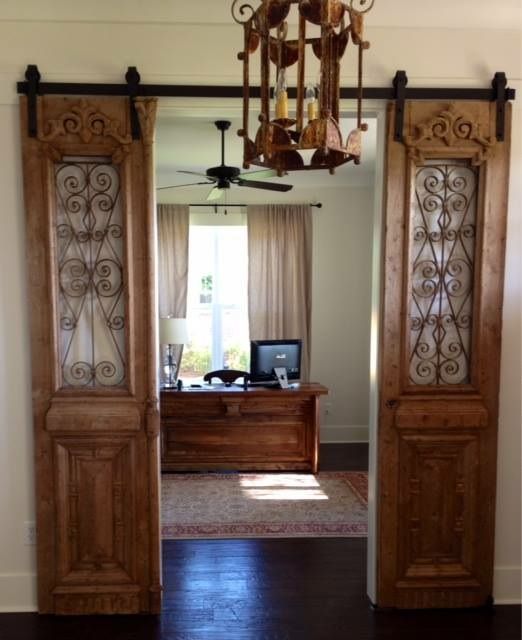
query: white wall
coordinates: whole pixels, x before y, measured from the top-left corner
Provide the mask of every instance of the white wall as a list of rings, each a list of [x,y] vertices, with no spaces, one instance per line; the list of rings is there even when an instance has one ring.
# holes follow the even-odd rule
[[[322,209],[314,212],[312,328],[311,378],[327,386],[330,394],[322,401],[321,442],[348,441],[368,441],[368,415],[370,344],[370,311],[373,210],[373,188],[353,188],[324,190],[321,196]]]
[[[28,340],[28,315],[26,303],[24,225],[20,163],[18,110],[16,106],[2,104],[0,108],[0,167],[0,191],[2,198],[0,211],[0,460],[0,611],[33,609],[35,601],[35,583],[34,576],[35,558],[34,547],[23,546],[23,529],[25,521],[34,521],[33,458],[30,395],[30,376]]]
[[[67,1],[5,0],[0,5],[0,192],[2,196],[0,250],[0,401],[0,610],[21,610],[35,607],[34,549],[23,545],[22,533],[23,521],[33,519],[34,503],[32,495],[33,467],[29,399],[28,311],[25,296],[23,216],[15,82],[22,78],[27,63],[37,63],[47,81],[121,81],[126,65],[138,65],[143,82],[194,83],[239,83],[241,70],[235,56],[241,42],[240,28],[231,22],[228,1],[203,0],[191,3],[157,0],[110,3],[100,0],[80,4]],[[520,191],[522,98],[520,42],[521,28],[519,3],[514,0],[499,0],[494,6],[483,0],[442,0],[434,5],[432,0],[378,2],[367,19],[367,36],[373,45],[367,56],[367,85],[388,85],[397,68],[407,70],[411,86],[488,86],[495,71],[505,70],[511,84],[519,93],[514,112],[515,127],[509,212],[499,448],[499,471],[494,594],[499,601],[520,601],[520,439],[521,417],[520,394],[520,315],[521,311],[520,272],[521,216],[522,195]],[[345,84],[353,81],[354,68],[352,64],[343,71]]]
[[[522,111],[522,88],[519,83],[517,100],[514,104],[512,139],[510,192],[506,255],[506,276],[504,292],[500,398],[497,498],[494,591],[496,600],[507,602],[520,602],[522,576],[521,571],[521,435],[522,430],[521,403],[522,374],[521,365],[522,344],[521,340],[522,310]]]

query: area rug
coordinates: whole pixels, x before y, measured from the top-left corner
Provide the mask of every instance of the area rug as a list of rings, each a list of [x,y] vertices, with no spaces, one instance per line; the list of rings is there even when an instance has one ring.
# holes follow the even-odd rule
[[[316,475],[301,473],[232,473],[166,474],[162,475],[162,539],[201,538],[262,538],[313,537],[363,537],[367,535],[367,472],[321,472]]]

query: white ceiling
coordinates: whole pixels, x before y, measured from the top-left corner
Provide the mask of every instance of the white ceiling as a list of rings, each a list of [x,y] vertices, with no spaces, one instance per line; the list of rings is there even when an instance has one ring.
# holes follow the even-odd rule
[[[156,141],[156,176],[157,186],[180,185],[205,180],[177,173],[178,169],[205,173],[206,169],[221,164],[221,134],[214,125],[215,117],[198,115],[194,117],[164,115],[160,113],[157,124]],[[360,186],[373,184],[376,150],[376,119],[365,119],[368,125],[368,131],[363,134],[363,153],[360,165],[348,163],[338,168],[333,176],[327,170],[301,171],[292,172],[281,178],[271,178],[270,181],[292,184],[295,188],[287,194],[298,202],[300,193],[309,193],[310,189],[339,188],[349,186]],[[184,187],[158,190],[158,201],[163,203],[204,202],[211,188],[204,185],[193,187]],[[225,137],[225,161],[228,165],[242,168],[242,139],[236,134],[242,123],[237,117],[225,118],[218,119],[229,119],[232,124]],[[231,203],[236,192],[241,201],[252,199],[267,202],[281,199],[281,194],[255,189],[248,189],[232,186],[227,198]],[[344,138],[355,126],[355,120],[351,118],[343,118],[340,123]],[[260,167],[252,166],[248,171],[260,170]],[[251,137],[255,137],[255,130],[250,133]]]

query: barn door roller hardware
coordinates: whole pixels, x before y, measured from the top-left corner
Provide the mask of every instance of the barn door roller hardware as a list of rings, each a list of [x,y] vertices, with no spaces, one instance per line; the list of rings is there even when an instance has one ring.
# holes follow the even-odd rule
[[[37,137],[37,118],[36,99],[38,94],[40,94],[39,88],[39,84],[41,77],[37,65],[28,65],[26,71],[25,75],[27,87],[28,109],[28,133],[29,137]]]
[[[130,100],[130,111],[131,127],[132,139],[139,140],[141,136],[140,124],[137,112],[135,106],[134,100],[139,94],[139,89],[140,75],[135,66],[128,67],[125,77],[128,87],[128,93]]]
[[[512,99],[508,97],[508,94],[514,91],[507,88],[507,80],[505,72],[496,72],[492,82],[492,86],[495,93],[496,109],[496,137],[498,141],[504,141],[505,125],[505,105],[507,100]]]
[[[141,84],[140,77],[136,67],[129,67],[125,77],[127,83],[115,84],[41,82],[41,75],[36,65],[27,65],[24,81],[17,83],[17,92],[28,96],[28,135],[35,138],[38,130],[36,100],[38,95],[73,95],[128,96],[130,100],[130,114],[133,139],[139,137],[139,124],[133,102],[135,97],[190,97],[213,98],[242,98],[244,89],[240,86],[209,85],[205,86],[185,85]],[[490,89],[459,88],[407,88],[407,77],[405,71],[397,71],[391,87],[364,87],[362,98],[370,100],[396,100],[402,111],[395,123],[395,140],[402,140],[404,105],[406,100],[472,100],[495,101],[497,106],[496,138],[500,141],[504,140],[505,102],[515,99],[515,90],[507,87],[507,79],[504,72],[496,72]],[[340,88],[341,99],[357,99],[357,87]],[[251,97],[260,97],[259,87],[251,87]],[[288,97],[296,97],[289,87]]]
[[[496,72],[492,81],[492,90],[468,89],[407,89],[408,78],[405,71],[397,71],[393,81],[395,106],[394,141],[402,141],[403,131],[405,100],[420,100],[424,99],[441,100],[487,100],[496,102],[496,141],[503,141],[505,132],[505,105],[507,101],[515,99],[515,90],[507,87],[507,80],[505,72]]]
[[[398,70],[393,80],[393,84],[395,95],[394,95],[396,106],[395,112],[394,135],[394,140],[398,142],[402,141],[403,134],[404,116],[405,100],[406,86],[408,81],[406,71]]]

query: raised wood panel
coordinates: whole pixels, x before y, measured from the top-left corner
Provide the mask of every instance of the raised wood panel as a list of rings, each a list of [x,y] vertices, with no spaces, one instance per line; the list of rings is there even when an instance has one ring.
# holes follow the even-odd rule
[[[56,518],[58,529],[57,579],[60,587],[66,584],[81,585],[88,573],[91,585],[125,583],[137,584],[137,548],[136,529],[138,498],[134,471],[136,464],[136,444],[133,438],[97,437],[62,437],[54,439],[55,481],[57,489]]]
[[[474,435],[464,435],[452,436],[431,434],[423,435],[401,436],[400,455],[403,462],[400,472],[400,528],[399,537],[406,542],[401,548],[403,556],[400,560],[402,579],[421,580],[425,578],[438,578],[450,588],[458,578],[459,584],[465,579],[469,585],[478,586],[478,581],[473,578],[474,554],[473,542],[477,525],[478,502],[478,471],[476,463],[478,456],[478,437]]]
[[[76,593],[74,587],[56,588],[54,592],[54,599],[55,613],[61,615],[73,615],[82,610],[83,615],[139,613],[141,608],[140,597],[137,589],[133,587],[129,588],[124,585],[116,585],[112,587],[93,588],[90,593],[86,593],[84,588],[79,588]]]
[[[274,426],[265,423],[261,432],[258,424],[243,421],[236,426],[223,424],[207,425],[186,425],[165,423],[168,431],[165,448],[165,458],[174,455],[178,458],[191,458],[195,463],[199,460],[215,461],[226,460],[231,461],[250,458],[254,461],[265,457],[266,461],[299,458],[305,461],[307,452],[306,432],[302,423],[279,423]]]
[[[123,431],[140,431],[142,417],[135,403],[118,403],[113,401],[105,407],[99,402],[94,404],[77,401],[54,400],[46,416],[46,430],[64,432],[79,430],[83,432],[90,431],[112,432]],[[104,409],[100,411],[100,404]]]
[[[395,426],[399,429],[411,429],[428,428],[435,429],[464,427],[469,428],[485,428],[488,423],[488,412],[482,400],[468,400],[463,402],[456,398],[447,398],[443,400],[429,399],[430,412],[426,412],[426,400],[412,399],[400,403],[395,413]]]

